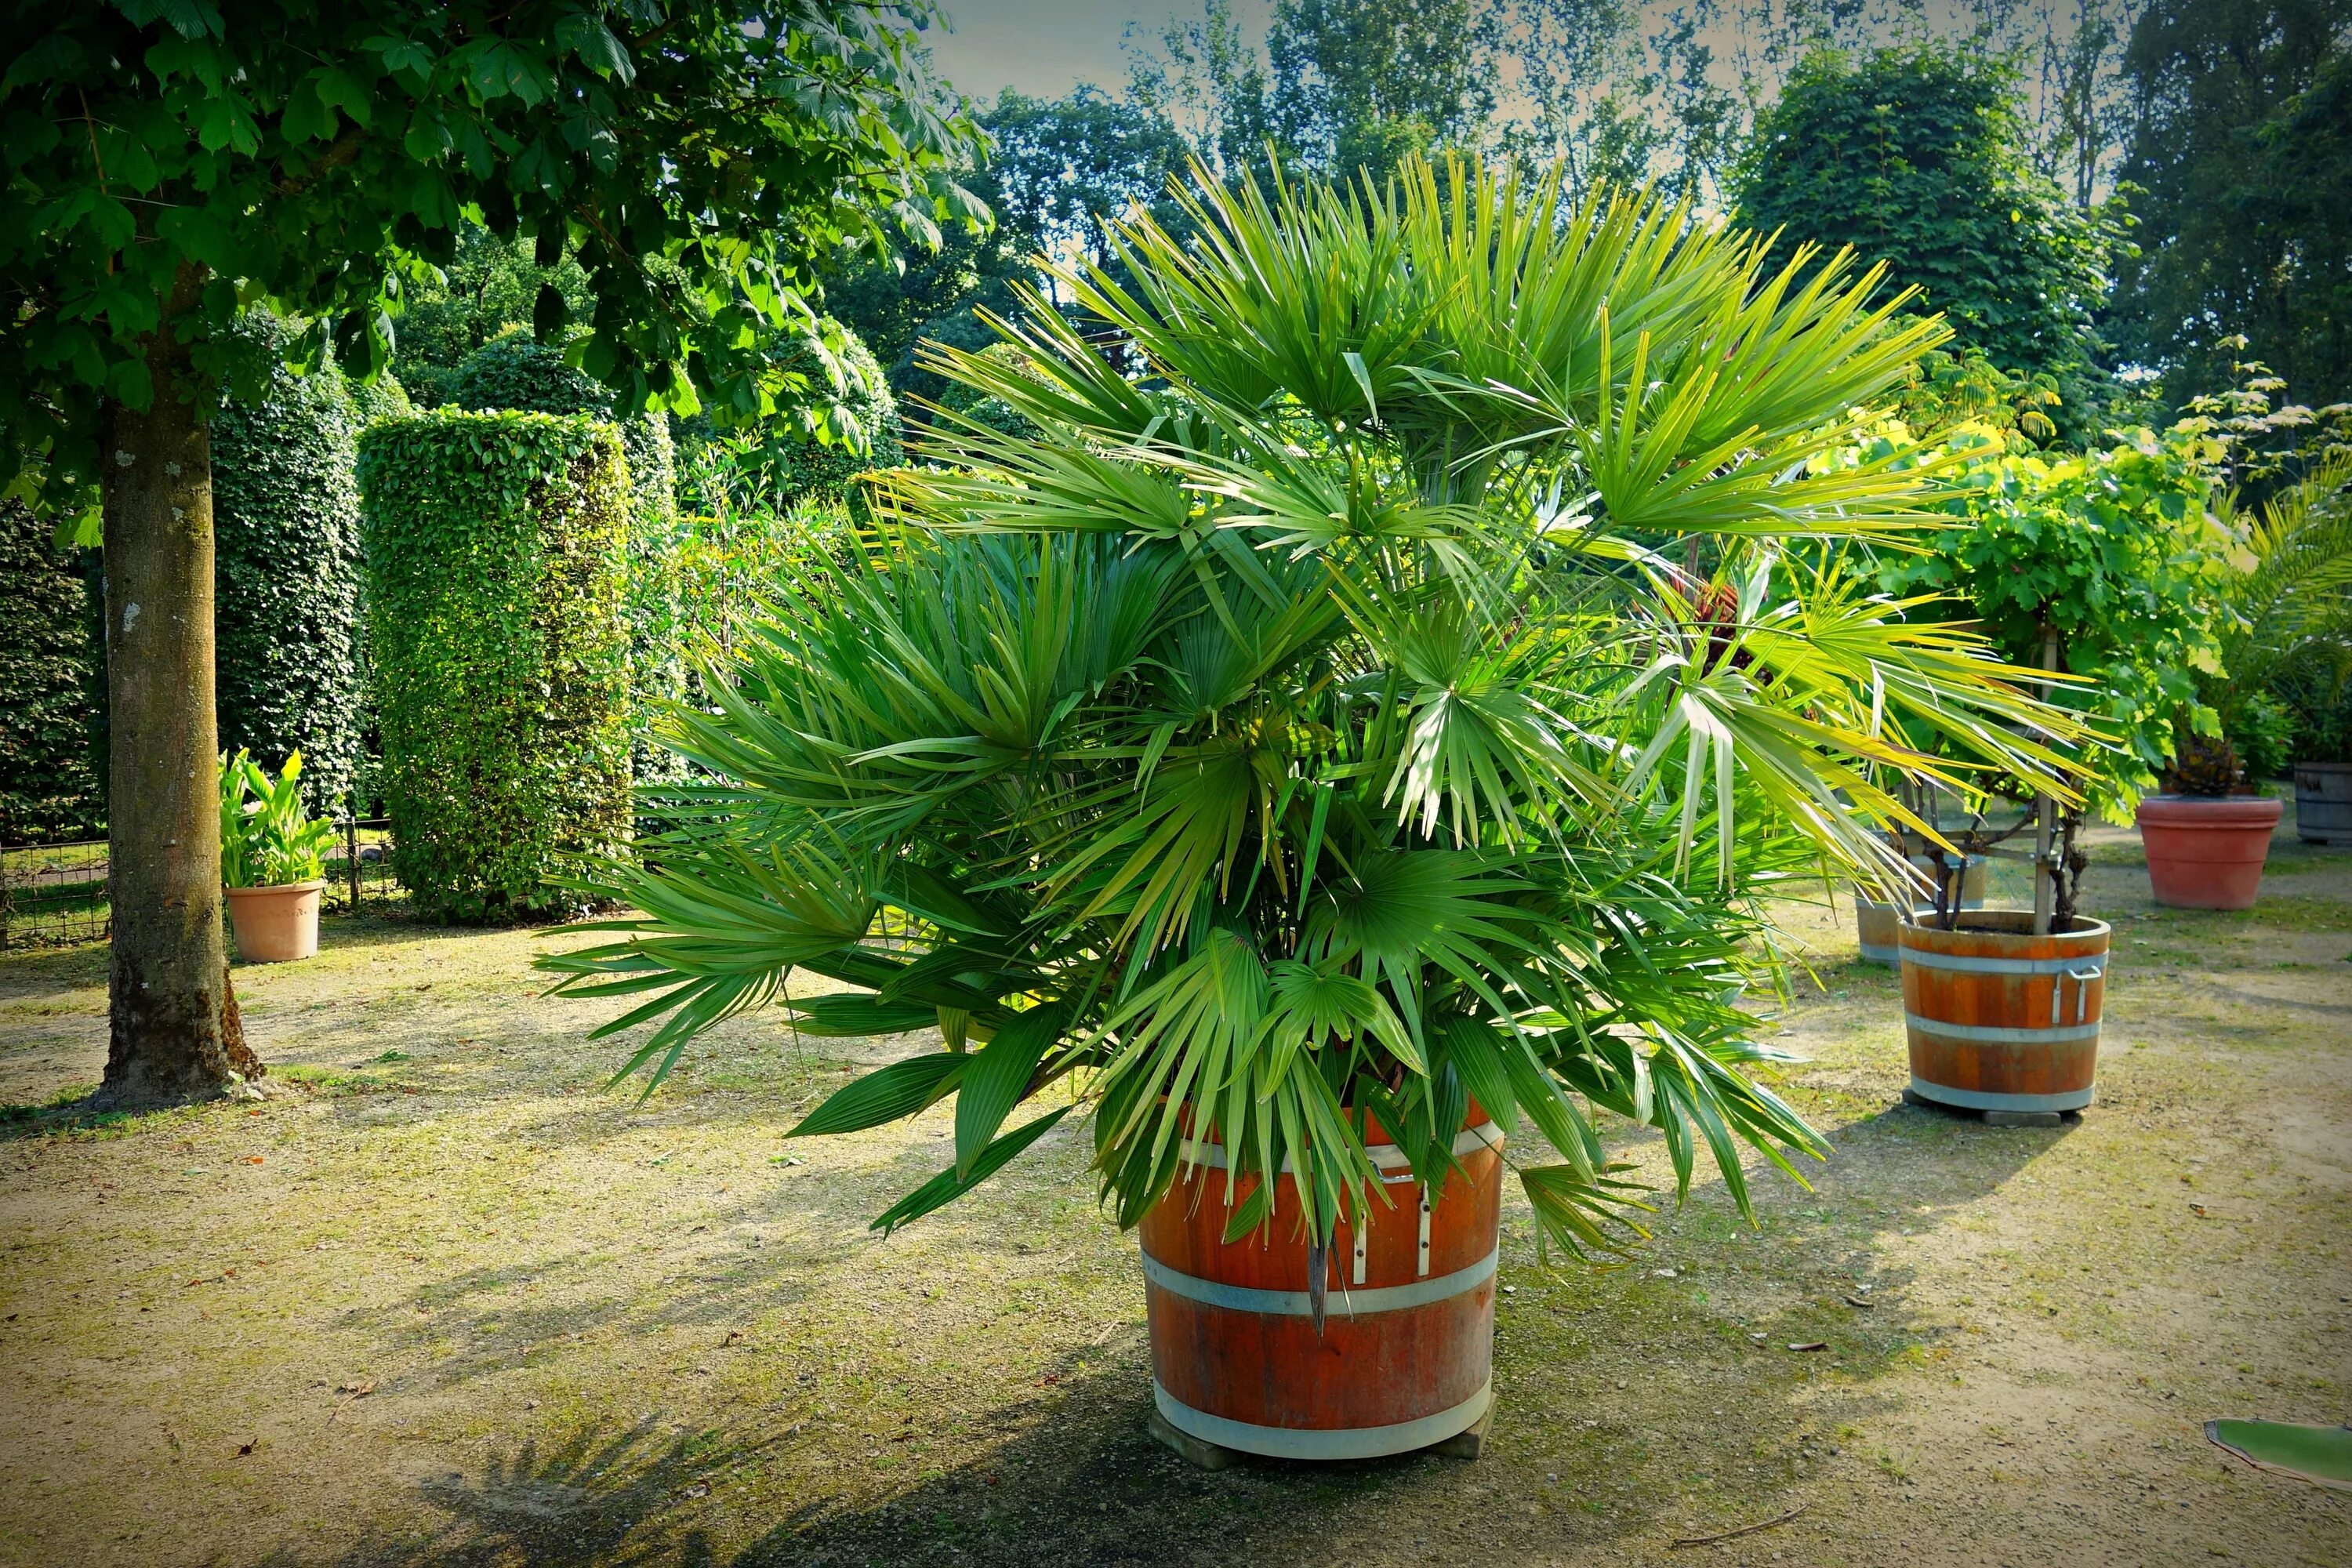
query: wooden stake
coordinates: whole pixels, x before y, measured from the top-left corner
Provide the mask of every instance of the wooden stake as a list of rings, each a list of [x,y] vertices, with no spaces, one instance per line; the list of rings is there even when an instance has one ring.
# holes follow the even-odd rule
[[[2033,935],[2049,935],[2053,922],[2056,886],[2053,862],[2056,823],[2056,802],[2047,792],[2037,795]],[[2042,668],[2053,672],[2057,669],[2059,644],[2057,632],[2045,622]],[[2053,682],[2040,682],[2042,698],[2046,701],[2051,696]]]

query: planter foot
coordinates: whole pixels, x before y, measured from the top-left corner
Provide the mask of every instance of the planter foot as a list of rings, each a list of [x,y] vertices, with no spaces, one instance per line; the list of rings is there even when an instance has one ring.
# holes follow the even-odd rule
[[[1905,1104],[1958,1119],[1978,1121],[1988,1126],[2011,1128],[2053,1128],[2078,1123],[2083,1118],[2080,1110],[2051,1111],[1981,1110],[1950,1105],[1930,1099],[1906,1088],[1901,1095]]]
[[[1239,1452],[1181,1432],[1168,1422],[1156,1408],[1147,1414],[1147,1431],[1153,1439],[1181,1458],[1202,1470],[1215,1472],[1229,1468],[1244,1458]]]
[[[1490,1399],[1487,1410],[1474,1426],[1456,1435],[1432,1446],[1424,1451],[1442,1456],[1473,1461],[1481,1458],[1493,1416],[1493,1404]]]

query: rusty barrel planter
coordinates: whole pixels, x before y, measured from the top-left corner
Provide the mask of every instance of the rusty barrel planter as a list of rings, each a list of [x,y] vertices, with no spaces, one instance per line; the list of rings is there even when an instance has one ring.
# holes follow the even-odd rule
[[[1907,922],[1899,929],[1902,984],[1913,1093],[1945,1105],[1977,1110],[2067,1111],[2088,1106],[2093,1099],[2110,927],[2078,917],[2066,931],[2034,936],[2029,910],[1964,913],[1952,931]]]
[[[2153,795],[2139,801],[2136,817],[2144,842],[2155,902],[2168,907],[2242,910],[2254,906],[2273,833],[2284,814],[2283,801],[2255,796],[2203,797]]]
[[[1856,923],[1861,959],[1895,968],[1899,963],[1898,927],[1902,920],[1896,906],[1877,902],[1858,892],[1855,896]],[[1965,858],[1960,889],[1962,909],[1971,910],[1983,907],[1987,880],[1987,857],[1972,854]],[[1937,874],[1933,861],[1926,856],[1911,857],[1912,862],[1931,879]],[[1932,900],[1919,900],[1914,904],[1915,916],[1932,911]]]
[[[1230,1245],[1221,1241],[1225,1218],[1223,1151],[1203,1144],[1204,1163],[1182,1176],[1139,1226],[1158,1412],[1176,1430],[1213,1445],[1255,1454],[1305,1460],[1361,1459],[1431,1447],[1468,1430],[1485,1417],[1489,1405],[1501,1181],[1500,1131],[1477,1110],[1454,1145],[1461,1166],[1431,1205],[1394,1144],[1370,1144],[1393,1206],[1374,1205],[1361,1229],[1342,1223],[1328,1253],[1327,1315],[1319,1335],[1311,1315],[1307,1259],[1293,1176],[1281,1174],[1270,1227]]]

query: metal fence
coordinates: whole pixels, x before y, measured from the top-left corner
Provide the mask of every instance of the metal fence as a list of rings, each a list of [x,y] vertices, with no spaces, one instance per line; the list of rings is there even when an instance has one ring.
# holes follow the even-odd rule
[[[97,841],[0,847],[0,949],[64,945],[108,940],[111,933],[108,885],[108,843]],[[403,896],[394,872],[388,821],[377,818],[340,823],[337,842],[326,856],[324,913],[355,913],[364,902],[387,900]]]

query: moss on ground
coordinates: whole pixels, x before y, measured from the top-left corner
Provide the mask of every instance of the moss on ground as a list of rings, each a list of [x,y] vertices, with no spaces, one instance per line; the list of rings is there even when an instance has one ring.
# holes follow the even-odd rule
[[[864,1222],[948,1159],[949,1119],[787,1146],[789,1120],[869,1062],[922,1043],[801,1042],[771,1019],[740,1019],[696,1049],[650,1102],[602,1087],[620,1053],[583,1038],[604,1009],[541,996],[528,960],[549,936],[333,921],[318,961],[236,973],[248,1030],[283,1089],[269,1101],[109,1120],[74,1108],[104,1060],[104,954],[89,950],[0,957],[0,1559],[30,1563],[851,1563],[2345,1562],[2352,1500],[2247,1469],[2204,1444],[2197,1423],[2215,1414],[2342,1420],[2352,1384],[2351,862],[2283,843],[2270,898],[2246,916],[2155,910],[2126,835],[2095,845],[2088,903],[2117,926],[2098,1106],[2070,1128],[2006,1131],[1907,1108],[1895,975],[1856,962],[1848,913],[1811,908],[1791,917],[1813,973],[1780,1021],[1780,1086],[1834,1145],[1807,1188],[1759,1168],[1753,1226],[1704,1184],[1626,1269],[1540,1271],[1523,1207],[1507,1213],[1496,1364],[1500,1404],[1486,1458],[1192,1472],[1143,1437],[1149,1370],[1133,1247],[1094,1213],[1080,1134],[1064,1129],[978,1196],[881,1242]],[[1785,1524],[1693,1552],[1671,1544],[1802,1508]],[[1610,1142],[1663,1183],[1656,1140],[1624,1127]]]

